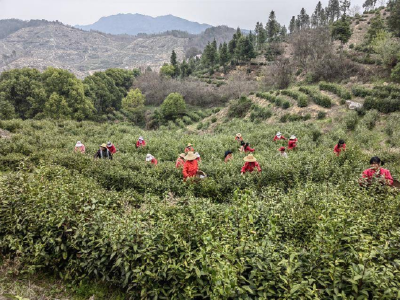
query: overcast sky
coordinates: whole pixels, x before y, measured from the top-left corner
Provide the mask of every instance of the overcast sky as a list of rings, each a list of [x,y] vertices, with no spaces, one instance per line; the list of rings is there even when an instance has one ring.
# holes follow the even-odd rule
[[[279,23],[288,24],[291,16],[299,14],[300,8],[305,7],[310,16],[319,0],[305,0],[301,1],[295,0],[0,0],[0,19],[16,18],[25,20],[36,19],[57,20],[70,25],[85,25],[95,23],[100,17],[121,13],[138,13],[153,16],[157,16],[170,14],[193,21],[214,25],[227,25],[231,27],[240,27],[244,29],[254,29],[257,20],[265,23],[271,10],[275,10]],[[352,6],[357,5],[361,7],[364,0],[351,0]],[[328,0],[322,0],[323,6],[327,4]]]

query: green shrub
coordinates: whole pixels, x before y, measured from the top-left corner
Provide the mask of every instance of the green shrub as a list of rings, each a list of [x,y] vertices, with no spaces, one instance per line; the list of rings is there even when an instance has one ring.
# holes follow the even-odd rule
[[[353,111],[348,111],[344,117],[344,123],[347,130],[355,130],[356,127],[358,122],[358,117],[357,112]]]
[[[400,84],[400,63],[396,63],[398,64],[392,69],[391,74],[391,79],[396,82],[399,82]]]
[[[286,102],[285,100],[282,104],[282,108],[284,109],[286,109],[290,108],[290,102],[286,100]]]
[[[286,95],[296,100],[299,107],[304,107],[308,106],[308,99],[307,95],[295,90],[283,90],[280,92],[284,95]]]
[[[196,130],[201,130],[203,128],[203,124],[204,123],[200,122],[198,123],[196,128],[198,129]]]
[[[352,92],[354,96],[359,97],[365,98],[365,97],[373,95],[373,91],[364,87],[360,86],[353,86],[352,88]]]
[[[215,116],[211,118],[211,123],[213,123],[217,122],[217,116],[216,118]]]
[[[183,119],[183,122],[187,125],[189,125],[193,123],[192,119],[188,116],[183,116],[182,121]]]
[[[324,95],[317,90],[317,88],[311,87],[300,87],[300,91],[310,96],[313,101],[318,105],[322,106],[323,107],[330,108],[332,105],[331,98],[325,95]]]
[[[324,120],[326,116],[326,112],[323,111],[319,111],[317,115],[317,119],[322,120],[323,118]]]
[[[333,83],[321,82],[320,81],[319,86],[320,90],[330,91],[338,96],[342,99],[346,100],[350,100],[352,97],[351,93],[345,88],[342,86],[338,84]]]
[[[369,110],[365,115],[362,120],[362,124],[366,126],[369,130],[371,130],[375,127],[376,123],[379,119],[379,114],[377,110]]]
[[[246,97],[241,97],[240,99],[233,102],[230,106],[228,112],[228,116],[230,117],[234,117],[241,118],[245,116],[249,110],[252,104],[252,101]]]

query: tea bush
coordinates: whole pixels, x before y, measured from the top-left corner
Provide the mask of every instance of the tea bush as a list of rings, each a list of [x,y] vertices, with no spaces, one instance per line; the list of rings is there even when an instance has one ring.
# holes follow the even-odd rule
[[[368,167],[369,151],[388,161],[387,166],[395,177],[400,171],[399,158],[381,148],[381,132],[357,126],[349,134],[342,128],[341,121],[332,125],[331,130],[323,134],[317,123],[257,124],[238,119],[218,126],[213,134],[190,134],[181,128],[146,131],[126,123],[112,124],[65,121],[1,121],[0,128],[14,127],[12,139],[0,139],[2,153],[0,167],[0,238],[1,255],[17,259],[25,271],[41,270],[51,272],[66,280],[76,282],[96,279],[126,290],[127,298],[138,299],[159,298],[176,299],[397,299],[400,291],[400,215],[400,196],[392,191],[377,187],[379,191],[360,189],[357,180],[362,170]],[[201,156],[200,168],[208,174],[208,178],[197,184],[183,183],[180,170],[175,170],[175,160],[187,143],[192,143]],[[223,155],[226,150],[238,148],[233,134],[240,131],[256,150],[255,154],[263,170],[260,174],[239,175],[244,155],[234,150],[232,162],[224,163]],[[278,130],[286,136],[294,134],[299,138],[298,150],[285,159],[276,155],[278,146],[271,140]],[[100,143],[110,140],[116,144],[119,151],[112,161],[93,160],[92,156]],[[333,146],[345,136],[348,150],[337,158],[332,152]],[[73,146],[78,139],[86,145],[87,154],[73,153]],[[144,163],[147,152],[153,154],[160,163],[155,167]],[[135,142],[141,134],[148,144],[145,149],[136,149]]]
[[[300,87],[300,91],[310,96],[310,97],[316,104],[321,106],[324,107],[329,108],[332,106],[332,102],[329,96],[323,95],[317,88],[313,87],[309,87],[303,86],[305,87]]]
[[[325,82],[320,82],[319,85],[319,89],[322,90],[329,91],[335,94],[344,100],[350,100],[352,97],[351,93],[345,88],[342,86],[338,84]]]
[[[297,100],[297,103],[299,107],[307,107],[308,105],[308,99],[307,95],[295,90],[282,90],[281,93],[290,97]]]

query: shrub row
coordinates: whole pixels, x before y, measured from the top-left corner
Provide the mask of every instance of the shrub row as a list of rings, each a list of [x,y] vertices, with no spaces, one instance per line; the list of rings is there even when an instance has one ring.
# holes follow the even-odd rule
[[[290,97],[296,100],[299,107],[307,107],[308,105],[308,99],[307,95],[295,90],[282,90],[281,92],[282,94]]]
[[[345,100],[350,100],[352,97],[351,93],[345,88],[344,87],[340,85],[335,83],[321,82],[319,84],[320,91],[321,90],[329,91],[335,94],[341,98]]]
[[[300,87],[299,90],[304,93],[310,96],[313,101],[318,105],[319,105],[323,107],[329,108],[332,106],[332,102],[330,97],[322,94],[317,88],[311,87]]]

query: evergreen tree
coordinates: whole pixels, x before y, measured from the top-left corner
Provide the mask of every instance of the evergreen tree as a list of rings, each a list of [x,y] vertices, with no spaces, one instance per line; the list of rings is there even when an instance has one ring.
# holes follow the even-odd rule
[[[276,20],[276,16],[274,11],[271,11],[269,17],[269,19],[266,25],[266,32],[267,38],[269,42],[274,41],[276,40],[279,34],[280,30],[280,25]]]
[[[350,0],[341,0],[340,3],[340,9],[342,13],[343,11],[343,15],[345,15],[346,16],[349,9],[351,5],[351,4]]]
[[[377,0],[366,0],[363,4],[363,8],[367,9],[365,10],[370,10],[374,8],[376,4]]]
[[[296,20],[295,16],[292,16],[291,21],[290,19],[289,30],[290,34],[293,34],[295,32],[296,28]]]
[[[329,22],[332,23],[336,20],[338,20],[340,16],[340,5],[339,0],[329,0],[328,7],[327,6],[328,18]]]
[[[323,25],[322,15],[324,14],[324,10],[322,6],[321,1],[319,1],[315,9],[313,15],[312,13],[311,21],[311,25],[313,28],[317,28]]]
[[[281,27],[280,34],[281,39],[284,39],[287,35],[288,32],[286,27],[285,25]]]
[[[173,50],[170,58],[170,62],[171,64],[174,68],[175,73],[174,73],[173,77],[175,77],[179,76],[180,72],[180,69],[178,65],[176,52]]]
[[[220,63],[223,67],[224,68],[224,72],[226,72],[226,68],[227,64],[228,63],[230,58],[229,55],[228,45],[224,42],[219,53]]]
[[[239,60],[242,61],[248,61],[252,58],[255,58],[255,54],[253,45],[250,40],[248,36],[241,36],[238,42],[238,46],[236,51],[236,55]]]
[[[332,24],[331,34],[334,39],[340,41],[343,49],[343,45],[347,43],[351,36],[350,22],[345,15],[343,15],[340,20],[339,20]]]
[[[306,29],[310,27],[310,18],[308,14],[307,14],[305,9],[303,8],[302,8],[299,17],[298,15],[298,19],[300,24],[300,28],[301,30]]]
[[[370,22],[370,26],[365,37],[367,38],[368,43],[371,43],[373,39],[377,36],[378,33],[385,30],[385,24],[383,19],[382,19],[380,14],[379,14],[372,18]]]
[[[390,11],[390,15],[388,19],[387,24],[389,29],[396,37],[400,37],[400,0],[394,0],[396,1],[391,1],[389,4]]]
[[[265,43],[266,39],[266,33],[262,22],[257,22],[255,30],[256,38],[256,44],[258,49],[261,49],[261,46]]]
[[[122,108],[129,111],[129,110],[133,110],[139,108],[143,108],[144,106],[145,101],[145,97],[140,90],[141,89],[136,88],[135,90],[130,90],[125,98],[122,99]]]
[[[180,76],[183,78],[189,76],[189,66],[186,61],[185,59],[184,59],[180,66]]]

